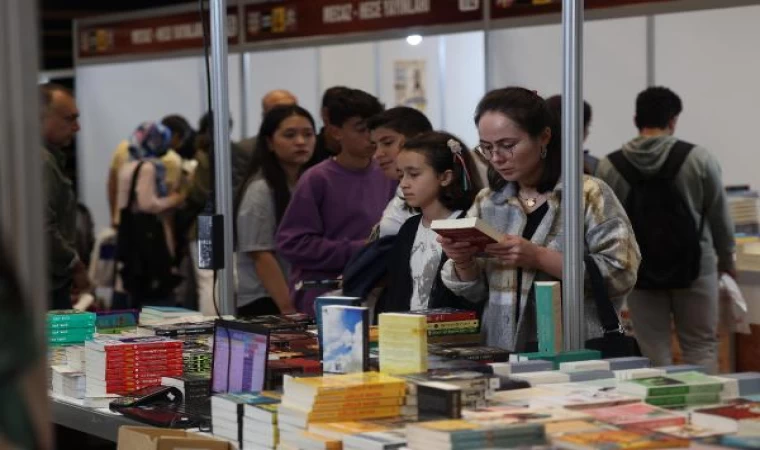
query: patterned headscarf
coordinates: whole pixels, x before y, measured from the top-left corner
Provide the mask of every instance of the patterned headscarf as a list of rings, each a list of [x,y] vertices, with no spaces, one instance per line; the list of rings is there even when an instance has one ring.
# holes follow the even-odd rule
[[[157,192],[160,197],[165,197],[169,193],[166,185],[165,168],[160,158],[164,156],[169,149],[172,135],[170,130],[163,125],[157,122],[144,122],[137,127],[130,137],[129,142],[129,151],[131,160],[150,160],[155,167],[156,171],[156,186]]]

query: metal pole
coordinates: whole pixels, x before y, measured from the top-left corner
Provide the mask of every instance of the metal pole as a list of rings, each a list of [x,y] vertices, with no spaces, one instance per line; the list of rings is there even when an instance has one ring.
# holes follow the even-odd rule
[[[210,0],[211,60],[212,86],[212,101],[214,140],[216,212],[223,216],[224,267],[219,278],[219,308],[222,315],[235,314],[235,304],[233,270],[233,228],[231,172],[231,163],[229,129],[228,65],[227,16],[227,0]]]
[[[490,51],[491,47],[491,1],[489,0],[483,2],[483,20],[484,42],[485,73],[484,81],[485,83],[485,91],[488,92],[492,89],[491,72],[491,55]]]
[[[582,349],[585,339],[584,298],[584,232],[582,188],[583,178],[581,159],[583,140],[582,123],[583,91],[582,86],[583,64],[583,42],[584,0],[563,0],[562,18],[563,22],[563,81],[562,124],[562,168],[563,190],[562,203],[564,242],[563,265],[563,302],[564,346],[566,350]]]
[[[24,0],[0,1],[0,97],[5,99],[0,108],[0,192],[4,200],[0,202],[0,234],[10,255],[2,255],[17,272],[26,300],[25,308],[32,311],[37,341],[44,355],[45,337],[45,313],[48,303],[47,250],[44,228],[43,208],[45,203],[42,174],[42,147],[40,142],[37,80],[38,74],[37,3]]]
[[[240,114],[240,139],[246,139],[250,137],[248,129],[249,112],[250,78],[249,80],[250,70],[249,56],[244,52],[239,54],[240,72],[240,89],[241,93]]]

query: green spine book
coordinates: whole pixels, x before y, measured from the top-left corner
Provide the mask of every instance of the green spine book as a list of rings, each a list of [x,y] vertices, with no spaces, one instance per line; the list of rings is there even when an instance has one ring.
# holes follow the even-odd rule
[[[534,283],[535,287],[536,309],[538,337],[538,348],[539,352],[552,352],[557,353],[562,351],[562,311],[561,292],[560,282],[538,282]]]
[[[722,381],[699,372],[684,372],[686,373],[669,374],[668,377],[684,383],[688,386],[688,394],[710,394],[723,392],[723,383]]]
[[[721,403],[721,397],[719,393],[698,393],[694,394],[679,395],[667,396],[658,396],[646,398],[645,402],[654,406],[669,408],[678,407],[700,405],[709,405]]]

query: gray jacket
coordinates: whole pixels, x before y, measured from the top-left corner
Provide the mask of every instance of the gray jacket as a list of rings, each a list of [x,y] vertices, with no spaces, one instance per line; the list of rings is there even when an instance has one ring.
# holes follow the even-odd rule
[[[518,271],[494,258],[477,258],[482,271],[480,278],[471,282],[459,281],[451,260],[445,264],[442,273],[443,282],[452,292],[473,302],[487,302],[483,316],[483,328],[487,344],[515,351],[524,351],[527,343],[536,341],[536,326],[533,282],[553,280],[548,274],[526,269],[522,271],[520,305],[515,304]],[[639,249],[629,221],[622,206],[609,186],[595,178],[585,175],[583,186],[585,234],[585,252],[593,258],[606,282],[613,306],[618,310],[624,298],[634,288],[640,261]],[[485,189],[479,193],[468,215],[481,218],[503,234],[521,235],[528,219],[517,197],[517,186],[510,182],[505,188],[497,192]],[[559,184],[548,198],[549,209],[532,238],[533,243],[561,252],[563,248],[563,236],[561,214],[562,190]],[[602,329],[599,322],[588,276],[586,276],[584,304],[587,339],[602,335]],[[518,306],[520,310],[519,321],[515,324]]]
[[[695,218],[695,223],[700,224],[703,211],[707,211],[701,243],[702,254],[701,267],[701,275],[706,276],[721,271],[729,271],[735,268],[734,258],[735,246],[734,229],[722,180],[720,163],[703,147],[697,146],[692,149],[675,180],[678,189],[683,195]],[[653,174],[660,170],[670,153],[671,148],[678,140],[672,136],[637,137],[623,147],[624,154],[629,161],[644,174]],[[607,182],[622,201],[627,197],[630,186],[610,162],[608,158],[604,158],[600,163],[597,170],[597,176]]]

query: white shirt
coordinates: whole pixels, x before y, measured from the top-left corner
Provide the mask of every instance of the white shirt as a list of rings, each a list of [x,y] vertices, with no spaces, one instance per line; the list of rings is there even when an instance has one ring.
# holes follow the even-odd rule
[[[442,248],[437,241],[437,234],[424,224],[421,219],[411,251],[410,265],[412,280],[412,296],[410,300],[410,310],[414,310],[427,309],[429,303],[431,290],[439,271],[442,252]],[[456,219],[461,213],[461,211],[455,211],[447,219]]]

